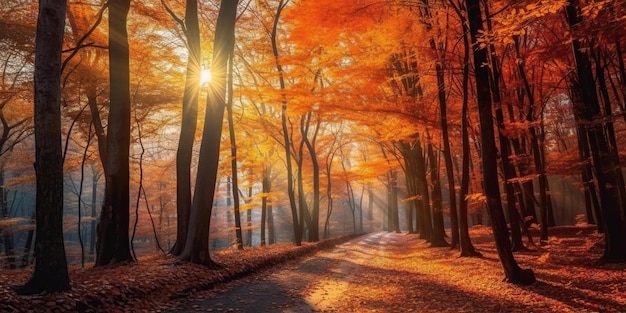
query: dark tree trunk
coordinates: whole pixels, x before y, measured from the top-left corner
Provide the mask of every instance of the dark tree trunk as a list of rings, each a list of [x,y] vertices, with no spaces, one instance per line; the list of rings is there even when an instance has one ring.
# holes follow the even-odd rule
[[[517,251],[524,248],[522,241],[519,221],[516,217],[516,198],[513,184],[508,181],[514,179],[516,175],[515,169],[509,158],[511,154],[510,140],[504,134],[505,127],[504,122],[504,117],[501,98],[500,81],[501,76],[499,59],[495,50],[495,45],[490,45],[491,59],[491,85],[497,125],[500,150],[500,156],[502,163],[504,178],[504,183],[506,196],[507,210],[509,217],[511,236],[511,251]],[[487,19],[488,28],[491,29],[491,19]],[[489,16],[489,10],[485,7],[485,15]]]
[[[438,90],[438,98],[440,113],[440,121],[443,143],[443,152],[446,169],[446,173],[448,184],[450,211],[451,233],[451,241],[450,245],[451,249],[456,249],[459,244],[459,225],[456,201],[456,193],[453,166],[449,140],[447,117],[447,108],[446,91],[444,69],[445,60],[443,57],[444,51],[442,42],[435,42],[439,36],[432,35],[429,39],[429,46],[437,54],[437,61],[435,66]],[[422,16],[428,30],[431,31],[433,29],[431,19],[433,18],[429,10],[428,1],[423,1],[425,4]]]
[[[95,168],[92,164],[92,186],[91,211],[91,215],[92,221],[91,219],[90,234],[90,241],[89,256],[93,256],[95,251],[96,235],[96,221],[97,209],[96,211],[97,205],[97,188],[99,177]]]
[[[392,227],[390,231],[392,230],[396,232],[400,232],[399,218],[398,195],[398,181],[397,177],[398,175],[396,170],[392,170],[390,174],[391,176],[391,199],[390,197],[392,214],[390,217],[392,222]],[[359,210],[360,212],[360,205]],[[356,205],[355,208],[356,211]]]
[[[419,226],[420,230],[420,238],[425,240],[431,243],[433,236],[433,227],[430,206],[430,199],[427,182],[426,172],[426,162],[421,144],[419,140],[415,144],[413,154],[416,164],[416,177],[417,187],[421,200],[418,204],[418,214],[420,218]]]
[[[19,294],[35,294],[43,292],[59,292],[71,289],[63,240],[63,170],[61,140],[61,123],[60,100],[61,58],[67,5],[65,1],[40,0],[36,34],[35,67],[35,107],[34,111],[35,127],[36,214],[35,265],[33,276],[24,285],[13,288]]]
[[[5,233],[2,237],[5,255],[7,264],[6,268],[11,269],[15,269],[16,267],[15,253],[14,249],[13,234]],[[6,197],[6,191],[4,187],[4,171],[0,171],[0,219],[9,218]]]
[[[266,239],[266,224],[270,225],[269,224],[269,210],[271,210],[271,204],[268,208],[268,201],[267,196],[271,189],[271,167],[268,164],[264,165],[262,184],[262,194],[263,192],[262,201],[261,226],[260,235],[260,245],[265,246],[267,242]]]
[[[367,218],[369,222],[373,221],[374,217],[374,212],[373,214],[374,208],[374,192],[372,191],[372,187],[370,182],[367,187],[368,191],[368,216]]]
[[[626,262],[626,234],[625,207],[623,197],[626,193],[623,189],[623,181],[619,183],[621,167],[615,162],[614,155],[609,144],[604,136],[604,129],[599,122],[602,117],[597,95],[589,54],[580,39],[574,38],[571,43],[576,64],[575,92],[579,92],[581,101],[574,102],[575,118],[589,125],[586,130],[598,184],[605,229],[605,247],[603,260],[607,262]],[[579,15],[579,1],[573,0],[566,7],[566,15],[572,33],[576,34],[582,19]]]
[[[540,211],[541,217],[540,240],[542,244],[547,243],[548,237],[548,228],[549,224],[548,219],[547,196],[547,181],[542,154],[539,142],[540,138],[538,137],[536,127],[530,127],[530,140],[533,153],[533,159],[536,173],[538,177],[540,198],[539,201]],[[532,124],[535,120],[535,104],[533,92],[525,72],[524,63],[520,61],[517,65],[518,74],[522,80],[524,86],[523,90],[527,97],[529,106],[527,117],[527,121]],[[515,46],[518,59],[520,59],[519,46],[519,38],[515,36]]]
[[[274,225],[273,214],[273,207],[272,205],[268,205],[267,215],[268,225],[268,244],[274,244],[276,240]]]
[[[227,179],[227,208],[230,212],[231,205],[233,208],[233,212],[235,227],[235,232],[236,248],[240,250],[243,249],[243,239],[241,221],[241,214],[238,203],[240,201],[238,191],[238,184],[233,182],[235,177],[231,178],[230,175]],[[233,198],[231,202],[231,200],[231,194]]]
[[[179,256],[185,246],[192,199],[191,186],[191,166],[195,134],[197,126],[199,93],[201,73],[201,55],[200,34],[198,16],[198,0],[187,0],[185,6],[185,16],[184,23],[179,22],[185,31],[189,56],[187,62],[187,67],[185,84],[182,105],[182,119],[176,158],[176,199],[177,223],[176,242],[170,250],[171,255]]]
[[[135,261],[130,253],[129,236],[129,158],[130,136],[130,77],[128,37],[126,27],[127,16],[130,6],[130,0],[111,0],[109,4],[109,60],[110,90],[110,106],[107,135],[107,166],[104,205],[102,209],[99,224],[97,228],[98,234],[96,250],[96,261],[94,266],[99,266],[129,261]]]
[[[236,242],[236,249],[243,250],[242,237],[242,231],[240,217],[240,200],[238,192],[239,188],[238,180],[237,161],[237,148],[235,131],[234,126],[234,122],[232,109],[233,105],[233,61],[234,51],[230,51],[228,70],[228,85],[227,92],[228,94],[226,107],[228,120],[231,151],[231,172],[232,178],[233,204],[235,220]]]
[[[584,126],[580,125],[577,128],[577,134],[579,154],[580,159],[583,163],[583,166],[581,175],[586,197],[589,197],[591,202],[593,211],[597,220],[598,233],[604,233],[604,227],[602,211],[599,201],[594,180],[591,159],[591,154],[589,150],[589,144]],[[574,91],[572,85],[572,92],[571,96],[574,106],[581,104],[576,104],[577,101],[583,101],[576,95],[580,94],[576,91]],[[592,214],[590,218],[594,218]],[[589,219],[589,213],[588,215],[588,221]]]
[[[497,251],[504,270],[507,281],[518,284],[530,284],[536,281],[533,271],[529,269],[521,269],[515,260],[511,251],[507,228],[500,197],[499,185],[497,169],[497,154],[492,113],[491,95],[489,83],[489,69],[482,64],[488,64],[486,49],[474,49],[474,57],[475,77],[479,111],[480,129],[480,135],[482,150],[482,161],[484,192],[487,199],[487,208],[490,214]],[[479,0],[467,0],[466,2],[472,45],[478,45],[477,40],[483,30],[482,20]]]
[[[310,230],[312,227],[311,218],[306,199],[306,195],[304,189],[304,175],[303,170],[304,150],[304,141],[302,140],[299,147],[298,151],[297,162],[298,172],[297,176],[298,182],[298,194],[299,222],[299,227],[302,232],[304,237],[304,230],[306,229]],[[301,123],[303,120],[301,118]]]
[[[210,219],[213,207],[219,161],[220,145],[226,100],[227,71],[230,54],[233,50],[235,38],[235,20],[237,11],[238,1],[222,0],[216,24],[212,63],[211,68],[212,80],[208,90],[204,129],[200,147],[198,170],[190,214],[188,234],[185,247],[180,257],[181,260],[204,265],[211,268],[219,267],[211,258],[209,252],[209,242]]]
[[[292,218],[292,222],[294,237],[294,243],[298,246],[300,246],[302,241],[302,229],[299,224],[298,211],[295,198],[295,192],[293,184],[293,173],[290,148],[291,146],[291,141],[287,126],[287,102],[286,97],[283,93],[281,103],[281,122],[284,142],[285,154],[285,160],[287,172],[287,188]],[[277,41],[277,29],[281,14],[288,1],[284,0],[280,0],[274,18],[271,36],[271,41],[273,53],[275,59],[276,67],[279,77],[280,89],[282,93],[285,89],[284,73],[280,62]]]
[[[334,157],[334,153],[330,153],[327,157],[325,166],[326,168],[326,181],[327,187],[326,192],[327,202],[328,200],[326,216],[324,226],[324,231],[323,238],[330,238],[330,218],[333,211],[333,206],[334,204],[332,196],[332,178],[331,173],[332,161]]]
[[[445,239],[446,234],[445,233],[443,217],[442,196],[441,184],[439,177],[439,161],[433,150],[432,143],[428,143],[428,155],[431,168],[430,174],[431,182],[433,187],[432,192],[433,229],[433,234],[430,247],[448,247],[449,243]]]
[[[462,88],[463,92],[461,122],[462,150],[463,156],[462,156],[461,179],[459,196],[460,194],[459,221],[460,257],[469,257],[482,256],[482,254],[475,250],[469,235],[468,222],[468,203],[467,196],[469,193],[470,171],[470,154],[471,156],[469,137],[468,106],[469,87],[470,45],[468,35],[468,26],[463,22],[464,65],[463,69]],[[459,3],[455,10],[460,19],[464,19],[462,11],[463,5]]]
[[[315,146],[317,136],[320,126],[320,122],[319,118],[314,132],[312,140],[308,140],[308,131],[312,113],[310,111],[306,116],[306,126],[305,128],[306,132],[302,134],[304,142],[310,154],[312,164],[313,176],[313,207],[311,213],[311,224],[309,227],[309,241],[314,242],[319,241],[319,219],[320,197],[320,188],[319,165],[317,158],[317,154]]]

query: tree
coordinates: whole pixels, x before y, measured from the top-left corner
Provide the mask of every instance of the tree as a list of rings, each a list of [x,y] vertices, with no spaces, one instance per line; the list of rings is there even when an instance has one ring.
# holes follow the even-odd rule
[[[488,62],[486,49],[478,47],[473,52],[475,72],[475,80],[479,112],[480,126],[480,136],[482,147],[483,186],[486,199],[499,258],[503,266],[507,281],[517,284],[530,284],[536,281],[533,271],[529,269],[521,269],[515,260],[511,251],[507,228],[500,196],[497,168],[497,155],[494,132],[489,74],[488,68],[484,65]],[[472,44],[477,45],[479,35],[483,30],[482,20],[479,0],[466,0],[467,15]]]
[[[172,17],[178,22],[184,33],[187,40],[187,46],[189,54],[187,61],[187,68],[184,93],[182,104],[182,114],[181,127],[176,159],[176,183],[177,227],[176,242],[170,251],[174,255],[180,255],[184,247],[187,236],[187,224],[189,220],[192,199],[191,188],[191,167],[193,147],[197,123],[201,70],[201,54],[200,35],[198,15],[198,0],[186,0],[184,21],[178,17],[162,2]]]
[[[288,193],[292,217],[294,236],[294,242],[296,245],[300,245],[302,240],[302,227],[299,225],[297,208],[295,198],[295,192],[293,184],[293,173],[291,161],[291,153],[290,148],[292,143],[290,137],[287,126],[287,99],[283,93],[281,103],[281,121],[285,151],[285,161],[287,169]],[[272,49],[275,60],[276,67],[279,77],[280,89],[282,93],[285,89],[284,73],[281,62],[280,61],[277,40],[278,32],[278,26],[281,14],[284,9],[288,4],[290,0],[280,0],[278,4],[274,18],[273,25],[270,33],[270,37],[272,45]]]
[[[581,121],[589,123],[585,131],[591,152],[599,191],[605,229],[605,247],[603,260],[607,262],[626,262],[626,222],[624,218],[626,209],[624,197],[623,182],[618,181],[621,179],[621,168],[613,157],[612,149],[617,149],[607,142],[602,124],[598,122],[602,117],[591,65],[589,52],[584,48],[584,43],[579,37],[574,37],[571,42],[576,65],[575,92],[579,101],[574,101],[575,117]],[[580,15],[579,1],[572,1],[566,7],[567,20],[571,30],[576,36],[580,36],[577,31],[583,21]]]
[[[235,22],[238,4],[238,0],[222,0],[216,24],[211,71],[212,79],[208,89],[208,95],[205,116],[205,123],[200,148],[198,170],[188,225],[188,234],[183,252],[180,256],[180,260],[204,265],[211,268],[219,267],[211,258],[209,254],[208,235],[215,190],[219,160],[221,135],[226,101],[227,72],[230,55],[234,50],[235,32]]]
[[[37,191],[36,196],[36,221],[37,235],[35,241],[35,270],[30,280],[23,285],[14,289],[19,294],[34,294],[44,292],[58,292],[71,289],[66,260],[62,227],[63,205],[63,172],[61,140],[60,90],[61,74],[61,57],[65,27],[67,3],[63,1],[40,0],[37,24],[35,59],[35,138],[36,144],[35,161]]]
[[[128,35],[126,27],[127,16],[130,6],[130,0],[111,0],[108,5],[109,9],[109,66],[110,88],[110,106],[107,130],[107,164],[105,174],[105,192],[104,205],[101,211],[100,220],[97,230],[98,234],[95,266],[100,266],[134,260],[130,252],[129,237],[129,220],[130,200],[129,179],[130,115],[131,106],[130,93],[130,76]]]

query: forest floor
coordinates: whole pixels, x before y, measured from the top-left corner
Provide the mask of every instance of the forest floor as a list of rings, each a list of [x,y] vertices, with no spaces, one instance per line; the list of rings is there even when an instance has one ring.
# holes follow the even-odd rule
[[[70,267],[72,290],[66,293],[29,296],[18,296],[10,290],[10,286],[23,283],[29,278],[32,270],[0,270],[0,312],[130,311],[135,312],[225,311],[342,312],[478,312],[626,312],[626,264],[604,264],[597,262],[603,251],[603,237],[590,226],[567,226],[551,228],[548,244],[543,246],[530,245],[528,250],[516,252],[515,256],[521,267],[534,269],[538,282],[529,286],[516,286],[502,281],[503,273],[498,260],[490,228],[478,226],[471,229],[470,234],[477,249],[483,254],[483,258],[458,258],[459,253],[448,248],[428,248],[428,244],[413,234],[379,232],[352,239],[344,237],[296,247],[291,244],[281,244],[260,248],[249,248],[243,251],[225,250],[214,253],[213,258],[225,267],[219,271],[189,264],[175,265],[172,257],[154,256],[143,258],[137,263],[113,267],[90,268]],[[230,299],[219,296],[241,286],[252,287],[259,282],[264,282],[258,290],[244,289]]]

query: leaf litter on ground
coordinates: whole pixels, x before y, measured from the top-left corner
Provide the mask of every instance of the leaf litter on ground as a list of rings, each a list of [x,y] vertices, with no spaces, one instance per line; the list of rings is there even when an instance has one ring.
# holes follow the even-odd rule
[[[504,282],[490,227],[474,226],[470,232],[475,247],[483,254],[483,258],[460,258],[458,251],[447,248],[429,248],[427,243],[414,234],[393,234],[384,258],[370,257],[368,264],[373,273],[362,273],[350,279],[349,286],[341,286],[346,293],[341,300],[328,307],[328,311],[360,311],[370,297],[386,297],[371,311],[388,312],[398,310],[428,312],[442,311],[453,312],[490,311],[523,312],[626,312],[626,264],[605,264],[598,262],[603,252],[603,235],[597,233],[594,226],[579,225],[551,227],[548,245],[527,245],[528,249],[514,253],[521,267],[534,269],[538,283],[528,286],[517,286]],[[155,255],[140,258],[139,262],[117,266],[93,268],[70,267],[72,289],[65,293],[17,296],[9,287],[25,282],[30,276],[32,269],[14,270],[0,270],[0,312],[147,311],[161,311],[172,300],[192,297],[202,290],[213,289],[227,282],[268,269],[290,260],[332,247],[351,238],[343,237],[315,243],[304,243],[299,247],[286,243],[262,247],[251,247],[242,251],[230,249],[213,252],[213,258],[225,267],[220,270],[210,270],[202,266],[191,264],[173,265],[175,258]],[[480,308],[469,306],[471,302],[480,300],[484,305]],[[420,300],[424,293],[432,295],[432,302]],[[394,277],[387,276],[391,272],[407,274]],[[386,273],[384,282],[377,274]],[[413,281],[414,277],[419,277],[419,282]],[[255,280],[264,277],[260,273]]]

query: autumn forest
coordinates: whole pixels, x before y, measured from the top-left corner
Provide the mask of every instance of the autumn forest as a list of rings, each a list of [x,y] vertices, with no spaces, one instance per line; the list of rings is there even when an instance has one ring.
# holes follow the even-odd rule
[[[239,251],[282,243],[299,246],[345,236],[378,232],[409,233],[434,248],[443,247],[462,257],[481,257],[469,232],[477,227],[489,227],[503,279],[516,286],[536,283],[535,269],[517,263],[515,254],[532,246],[549,246],[558,227],[577,225],[592,227],[602,248],[597,264],[626,263],[626,183],[623,170],[626,124],[626,5],[625,1],[550,0],[546,1],[432,0],[387,1],[271,0],[107,0],[103,1],[5,0],[0,10],[0,257],[1,275],[27,269],[31,278],[12,288],[17,295],[68,291],[72,280],[68,267],[105,268],[143,261],[143,257],[159,255],[176,264],[197,264],[216,271],[225,266],[211,256],[224,249]]]

